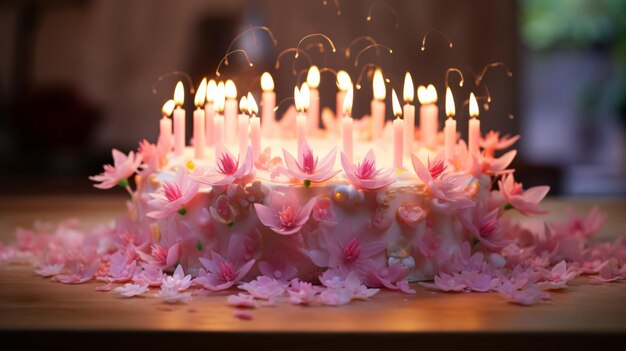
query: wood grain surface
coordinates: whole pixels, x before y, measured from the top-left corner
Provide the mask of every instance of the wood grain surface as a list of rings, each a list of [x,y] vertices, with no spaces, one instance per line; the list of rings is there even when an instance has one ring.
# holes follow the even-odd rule
[[[601,332],[626,333],[626,283],[615,283],[597,286],[588,284],[587,278],[578,278],[563,292],[554,292],[552,304],[523,307],[507,303],[496,293],[436,293],[415,285],[418,294],[413,295],[384,291],[367,302],[357,302],[341,307],[305,307],[279,303],[277,307],[269,307],[252,310],[253,318],[247,322],[233,317],[234,309],[226,305],[224,297],[233,291],[218,294],[195,296],[191,303],[183,305],[168,305],[153,297],[123,299],[113,292],[97,292],[94,288],[102,284],[97,282],[71,286],[52,282],[34,274],[28,265],[0,264],[0,330],[161,331],[258,332],[485,332],[509,333],[530,332]],[[123,197],[62,197],[0,198],[0,242],[11,242],[16,226],[30,226],[35,220],[58,221],[71,216],[81,219],[86,227],[108,222],[123,212],[125,207]],[[549,199],[545,204],[554,219],[564,216],[566,207],[571,206],[580,212],[587,211],[596,203],[610,216],[597,239],[605,240],[626,234],[625,199]]]

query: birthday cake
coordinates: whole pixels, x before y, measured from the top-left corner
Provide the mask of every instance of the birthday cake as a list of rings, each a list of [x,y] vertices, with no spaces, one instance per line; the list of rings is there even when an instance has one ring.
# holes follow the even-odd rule
[[[185,133],[184,88],[179,81],[173,98],[164,105],[157,142],[140,141],[139,148],[126,154],[113,149],[113,165],[104,165],[104,172],[91,178],[102,190],[121,186],[129,192],[128,213],[113,224],[81,233],[74,222],[63,223],[55,229],[45,226],[30,230],[19,229],[16,246],[0,246],[0,260],[29,257],[37,273],[63,283],[83,283],[94,279],[106,283],[96,289],[107,290],[114,284],[125,284],[114,289],[125,298],[146,294],[152,288],[159,288],[155,295],[169,304],[189,300],[192,291],[217,291],[238,288],[247,292],[229,296],[228,303],[240,307],[259,307],[258,299],[270,304],[286,295],[293,304],[340,305],[374,296],[380,287],[414,294],[412,282],[443,291],[496,291],[513,303],[532,304],[550,299],[547,290],[565,288],[568,281],[580,274],[589,274],[595,283],[626,278],[626,240],[603,244],[589,242],[605,219],[596,208],[586,217],[571,216],[563,223],[548,223],[541,220],[520,221],[506,213],[513,210],[529,217],[545,213],[539,205],[550,189],[545,185],[524,189],[510,166],[517,152],[510,149],[519,137],[502,136],[497,132],[481,133],[477,100],[472,93],[469,99],[469,124],[467,140],[456,131],[454,101],[450,87],[446,86],[446,121],[442,132],[438,125],[437,95],[433,85],[416,89],[421,104],[417,123],[412,101],[415,93],[409,73],[405,79],[403,107],[392,89],[394,121],[385,119],[386,84],[379,69],[374,75],[371,114],[354,120],[351,116],[353,92],[347,73],[338,71],[337,111],[319,110],[319,70],[312,65],[307,82],[294,90],[294,103],[280,119],[275,116],[276,99],[270,74],[262,75],[261,119],[254,96],[250,92],[238,101],[235,84],[203,80],[196,92],[191,146]]]

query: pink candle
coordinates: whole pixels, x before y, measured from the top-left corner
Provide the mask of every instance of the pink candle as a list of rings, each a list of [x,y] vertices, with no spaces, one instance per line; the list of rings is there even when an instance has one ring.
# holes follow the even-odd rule
[[[480,120],[477,118],[479,114],[479,110],[477,102],[475,97],[473,93],[471,93],[469,103],[469,107],[470,117],[468,131],[468,150],[471,155],[478,157],[480,154],[479,145],[479,141],[481,136],[480,127]]]
[[[455,151],[456,141],[456,122],[453,118],[455,114],[455,106],[453,98],[451,91],[449,87],[447,87],[446,92],[446,99],[445,103],[446,109],[446,114],[448,117],[445,123],[444,132],[444,148],[445,158],[449,160],[453,159]]]
[[[245,156],[248,148],[249,140],[249,117],[246,113],[248,112],[248,105],[246,96],[242,96],[240,101],[239,108],[242,112],[239,116],[238,121],[238,128],[239,150],[239,159],[242,160]]]
[[[261,153],[261,126],[260,119],[254,114],[250,119],[250,139],[253,156],[255,162],[258,161],[259,157]]]
[[[261,122],[257,115],[258,111],[258,107],[254,98],[252,94],[248,93],[247,103],[248,105],[248,111],[252,116],[250,119],[250,141],[253,157],[255,162],[258,161],[259,157],[261,153]]]
[[[437,94],[433,85],[429,85],[427,89],[421,85],[418,89],[418,98],[422,106],[420,106],[420,125],[421,139],[424,146],[431,148],[435,148],[436,146],[438,129],[438,107],[435,105],[437,101]]]
[[[400,117],[402,114],[402,110],[400,104],[396,95],[395,90],[392,90],[392,103],[394,114],[396,118],[393,122],[393,165],[394,169],[401,169],[403,166],[403,136],[405,128],[404,127],[404,121]]]
[[[212,79],[207,83],[207,88],[205,108],[205,119],[206,125],[205,136],[206,146],[213,146],[213,135],[214,137],[213,128],[213,119],[215,114],[214,103],[215,96],[217,88],[216,81]]]
[[[185,127],[185,110],[180,107],[184,104],[184,88],[182,82],[179,81],[176,86],[174,96],[174,100],[176,104],[176,108],[173,114],[174,118],[174,151],[176,155],[180,155],[184,153],[186,134]]]
[[[308,122],[309,123],[308,130],[309,135],[313,135],[314,136],[318,134],[320,115],[320,103],[319,92],[318,88],[320,83],[320,72],[317,66],[314,65],[310,67],[307,76],[307,83],[309,87],[309,97],[310,101],[309,106],[307,110]]]
[[[268,72],[264,72],[261,78],[261,86],[263,91],[262,96],[261,104],[262,110],[261,116],[262,120],[262,130],[263,136],[268,137],[273,137],[276,126],[275,125],[275,115],[276,95],[274,91],[274,84],[273,80],[271,76]]]
[[[196,104],[196,109],[193,113],[193,134],[195,157],[197,159],[202,159],[204,157],[206,126],[205,121],[205,112],[203,108],[205,103],[207,84],[206,77],[201,82],[196,92],[194,103]]]
[[[375,72],[373,79],[373,94],[374,98],[371,103],[372,134],[372,138],[376,139],[380,137],[384,128],[385,120],[385,104],[384,100],[386,96],[386,89],[384,79],[381,72],[378,68]]]
[[[159,141],[163,142],[171,148],[172,144],[172,122],[169,117],[172,113],[175,106],[175,102],[170,99],[163,105],[162,110],[162,117],[160,121],[160,126]]]
[[[237,139],[237,121],[238,111],[237,92],[235,84],[232,80],[228,80],[225,85],[225,94],[226,98],[224,110],[225,124],[225,135],[227,144],[235,144]]]
[[[214,118],[214,133],[215,155],[215,160],[218,160],[220,156],[224,150],[224,116],[217,114]]]
[[[343,151],[347,158],[352,162],[353,160],[353,120],[350,116],[351,112],[353,97],[353,90],[351,84],[348,91],[346,94],[345,99],[342,106],[343,115],[342,120],[342,130],[341,128],[342,135],[343,147]]]
[[[415,92],[413,82],[410,74],[406,72],[403,93],[405,104],[403,107],[404,127],[404,144],[403,148],[405,157],[409,158],[413,150],[415,122],[415,107],[412,103],[414,99]]]
[[[348,90],[352,85],[351,79],[347,72],[342,70],[337,73],[337,81],[336,83],[339,90],[336,95],[336,117],[338,121],[344,116],[343,111],[344,101],[346,94]]]
[[[298,155],[301,155],[302,151],[302,147],[306,141],[307,129],[307,117],[306,112],[309,106],[310,99],[308,83],[304,83],[299,91],[296,86],[294,93],[294,99],[296,103],[296,108],[299,112],[296,118],[296,131],[297,143]]]
[[[299,112],[296,118],[296,133],[297,145],[298,155],[300,155],[302,151],[302,146],[306,141],[306,131],[307,117],[304,112]]]

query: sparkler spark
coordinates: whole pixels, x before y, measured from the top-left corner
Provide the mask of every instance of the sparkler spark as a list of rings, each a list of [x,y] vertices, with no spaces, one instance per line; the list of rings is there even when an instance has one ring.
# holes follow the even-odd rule
[[[272,41],[273,45],[277,47],[277,41],[274,36],[273,33],[268,27],[264,26],[255,26],[247,29],[238,34],[231,42],[226,50],[227,53],[225,61],[225,65],[229,64],[227,57],[229,52],[231,52],[232,47],[236,42],[239,38],[240,38],[245,34],[252,31],[254,36],[254,45],[256,45],[256,35],[254,35],[254,31],[260,30],[266,32]]]
[[[158,79],[153,83],[152,88],[152,92],[155,96],[157,93],[157,84],[161,81],[170,76],[180,76],[184,77],[187,81],[188,85],[190,89],[189,90],[190,94],[194,94],[195,92],[194,85],[190,76],[186,73],[182,71],[173,71],[162,75],[158,77]]]
[[[244,56],[247,62],[250,67],[253,67],[253,63],[250,60],[248,55],[246,51],[242,49],[236,49],[227,53],[220,61],[216,69],[216,76],[221,76],[221,74],[219,71],[222,64],[223,62],[225,66],[229,64],[226,61],[228,56],[237,52],[241,52]]]
[[[354,66],[357,67],[358,67],[359,58],[362,53],[369,49],[373,47],[382,47],[388,50],[389,54],[393,54],[393,50],[390,48],[384,45],[380,44],[373,44],[369,45],[360,51],[359,52],[356,56]]]
[[[388,9],[390,13],[394,16],[395,22],[395,28],[399,28],[400,24],[399,19],[399,17],[395,9],[385,2],[379,1],[373,1],[368,10],[368,14],[366,18],[367,22],[371,22],[372,18],[372,12],[375,5],[378,4],[382,5]]]
[[[421,51],[425,51],[426,47],[426,40],[428,35],[433,32],[437,33],[444,37],[448,42],[449,48],[453,48],[453,44],[451,40],[447,35],[440,31],[436,29],[432,29],[432,28],[425,33],[422,39]]]

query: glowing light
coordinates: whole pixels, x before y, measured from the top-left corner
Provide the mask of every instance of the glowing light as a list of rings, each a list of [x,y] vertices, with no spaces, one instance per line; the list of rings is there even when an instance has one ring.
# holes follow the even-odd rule
[[[472,118],[475,118],[479,116],[479,110],[477,101],[475,96],[473,92],[470,94],[469,105],[469,113]]]
[[[258,106],[254,97],[250,92],[248,92],[247,99],[247,103],[248,113],[253,116],[256,116],[258,113]]]
[[[194,102],[195,106],[199,108],[203,107],[204,105],[207,93],[206,94],[207,88],[207,82],[206,78],[203,78],[196,92]]]
[[[446,96],[445,103],[446,115],[449,117],[453,117],[455,114],[455,105],[452,93],[450,88],[448,87],[446,90]]]
[[[351,112],[353,103],[353,88],[351,84],[349,86],[343,102],[342,110],[345,116],[351,116]]]
[[[176,105],[174,101],[175,100],[170,99],[165,102],[162,108],[162,112],[163,116],[171,116],[172,113]]]
[[[220,113],[223,112],[225,103],[225,87],[224,82],[220,81],[217,86],[214,102],[214,107],[216,111]]]
[[[237,91],[236,86],[232,80],[227,80],[225,84],[225,96],[226,98],[235,99],[237,98]]]
[[[349,75],[346,71],[340,70],[337,74],[337,79],[336,83],[339,90],[344,91],[346,91],[352,87],[351,79]]]
[[[397,96],[395,89],[392,89],[392,102],[393,112],[396,117],[400,117],[402,114],[402,109]]]
[[[180,81],[179,80],[175,88],[174,95],[174,99],[176,106],[182,106],[184,103],[184,87],[182,82]]]
[[[210,79],[207,85],[206,100],[207,102],[211,103],[214,101],[217,88],[217,84],[215,80],[214,79]]]
[[[426,104],[433,104],[437,102],[437,93],[435,87],[431,84],[427,86],[429,87],[425,87],[421,85],[418,88],[417,93],[419,102],[423,105]]]
[[[415,92],[413,83],[412,78],[409,72],[407,72],[405,76],[403,95],[404,101],[408,104],[412,103],[414,99]]]
[[[374,98],[381,101],[385,99],[386,97],[386,89],[384,80],[381,69],[376,69],[373,79],[373,92]]]
[[[300,88],[300,92],[301,102],[303,110],[305,110],[309,108],[310,102],[310,89],[308,84],[307,83],[303,83],[302,87]]]
[[[245,95],[241,97],[239,104],[239,110],[245,114],[248,109],[248,104],[246,95]]]
[[[266,92],[273,91],[275,86],[274,83],[272,76],[268,72],[264,72],[261,77],[261,84],[262,90]]]
[[[316,88],[319,86],[320,82],[320,72],[317,66],[314,65],[310,67],[310,68],[307,75],[307,82],[311,89],[312,88]]]

